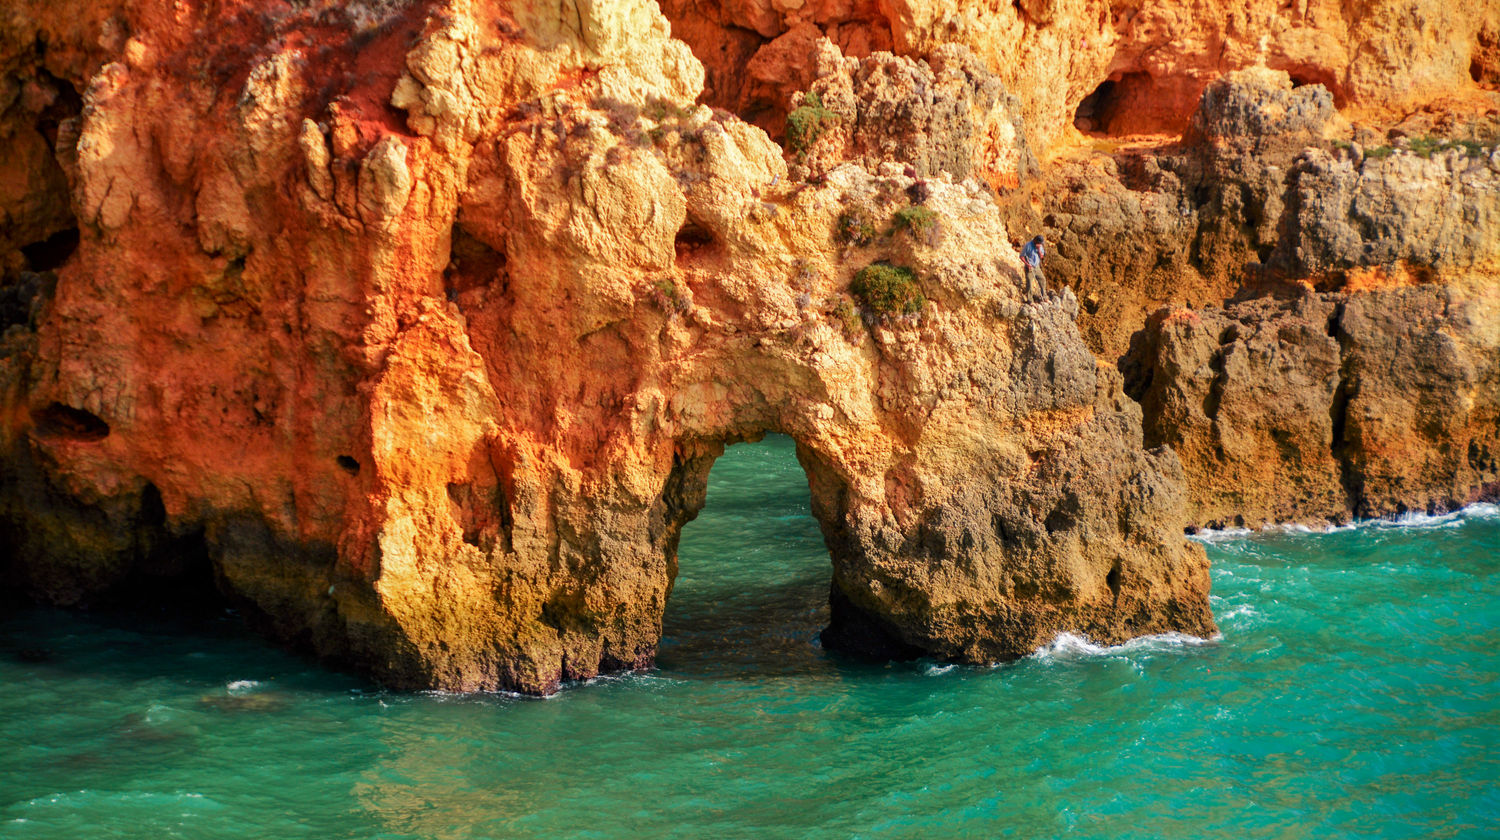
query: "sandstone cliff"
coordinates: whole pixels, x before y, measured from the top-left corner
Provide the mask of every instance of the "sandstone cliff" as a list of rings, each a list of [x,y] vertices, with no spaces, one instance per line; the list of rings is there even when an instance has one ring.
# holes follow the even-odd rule
[[[1184,525],[1333,520],[1455,505],[1500,494],[1500,237],[1496,9],[1482,4],[1024,2],[994,7],[932,2],[462,0],[135,5],[25,1],[0,12],[0,400],[0,572],[8,594],[86,605],[201,576],[276,636],[399,685],[549,692],[562,680],[651,663],[675,572],[679,530],[702,508],[708,470],[725,445],[775,431],[794,437],[832,560],[830,646],[985,663],[1022,655],[1066,629],[1106,642],[1168,629],[1211,634],[1204,554],[1181,538]],[[1025,300],[1013,247],[1035,230],[1053,242],[1048,300]],[[1132,143],[1108,137],[1142,130],[1170,135]]]
[[[679,530],[701,508],[708,469],[725,444],[778,430],[796,439],[833,561],[834,645],[986,663],[1025,654],[1064,629],[1109,642],[1167,629],[1212,634],[1205,556],[1182,538],[1184,499],[1177,456],[1144,448],[1139,414],[1112,365],[1096,362],[1078,331],[1073,296],[1025,302],[999,208],[976,175],[1022,172],[1031,165],[1004,90],[959,50],[925,61],[836,59],[821,85],[836,126],[795,178],[776,143],[731,113],[696,104],[704,70],[651,3],[454,2],[179,6],[167,11],[20,8],[4,21],[9,62],[41,89],[7,113],[19,147],[48,143],[55,159],[6,208],[31,220],[16,242],[76,228],[77,249],[23,248],[2,361],[6,586],[57,604],[89,603],[149,581],[205,571],[271,633],[400,686],[550,691],[562,680],[650,664],[674,574]],[[886,143],[875,128],[882,107],[910,116]]]
[[[1182,0],[1039,0],[984,4],[945,0],[744,0],[724,3],[662,0],[677,36],[689,44],[708,69],[708,101],[745,114],[776,133],[796,91],[804,90],[817,74],[811,46],[825,36],[846,55],[861,58],[881,49],[924,58],[953,43],[967,46],[1018,96],[1033,146],[1048,148],[1074,126],[1117,134],[1158,132],[1176,135],[1185,129],[1206,86],[1224,73],[1257,66],[1287,72],[1300,84],[1322,84],[1340,105],[1384,115],[1406,112],[1437,99],[1468,99],[1480,84],[1493,88],[1500,75],[1500,10],[1492,3],[1454,3],[1443,0],[1332,0],[1197,2]]]
[[[1143,402],[1148,443],[1172,445],[1185,462],[1193,522],[1200,524],[1336,521],[1425,509],[1448,509],[1497,494],[1494,450],[1500,433],[1500,384],[1497,380],[1496,268],[1500,266],[1500,156],[1491,122],[1464,125],[1489,141],[1396,136],[1393,146],[1365,148],[1349,138],[1363,133],[1337,116],[1322,88],[1294,88],[1285,76],[1253,70],[1227,76],[1209,87],[1179,154],[1138,157],[1121,170],[1104,167],[1060,202],[1067,211],[1050,214],[1059,243],[1058,274],[1072,274],[1086,303],[1107,302],[1084,320],[1092,344],[1107,357],[1119,355],[1145,310],[1164,302],[1175,305],[1153,315],[1122,361],[1131,394]],[[1103,241],[1137,223],[1149,247],[1110,246]],[[1087,192],[1088,183],[1110,184],[1102,193]],[[1089,254],[1119,255],[1089,263]]]

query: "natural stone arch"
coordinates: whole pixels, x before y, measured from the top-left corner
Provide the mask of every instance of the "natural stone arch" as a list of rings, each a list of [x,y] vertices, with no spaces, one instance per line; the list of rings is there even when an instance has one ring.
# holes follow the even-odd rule
[[[685,441],[722,441],[772,428],[795,437],[809,454],[813,499],[832,553],[839,609],[913,650],[980,663],[1023,654],[1063,629],[1109,642],[1160,630],[1212,633],[1205,555],[1186,541],[1175,456],[1142,449],[1139,410],[1120,394],[1118,373],[1097,366],[1078,334],[1074,299],[1023,300],[1017,257],[991,195],[956,164],[981,157],[938,153],[946,142],[979,143],[978,132],[926,133],[952,121],[914,122],[852,159],[826,148],[793,170],[764,132],[694,102],[703,72],[647,0],[584,5],[575,31],[547,4],[522,4],[521,30],[492,26],[487,2],[424,18],[419,4],[384,32],[372,58],[412,48],[353,95],[330,98],[314,74],[337,56],[302,52],[287,38],[306,10],[239,20],[240,41],[259,45],[232,97],[175,96],[196,74],[152,75],[150,37],[91,82],[73,169],[81,239],[35,329],[17,332],[0,384],[7,406],[0,434],[10,470],[56,492],[46,508],[16,510],[21,495],[4,497],[6,520],[63,522],[67,505],[104,523],[69,549],[61,579],[31,572],[58,568],[41,544],[2,571],[44,599],[141,553],[117,539],[143,521],[171,536],[199,533],[221,589],[258,613],[272,633],[398,687],[549,692],[563,680],[649,665],[662,629],[670,548],[693,489],[673,472]],[[907,273],[924,304],[896,312],[850,290],[856,274],[878,262]],[[1015,120],[989,95],[968,98],[975,122],[1015,141]],[[828,99],[851,114],[905,92]],[[53,404],[98,418],[70,436]],[[916,86],[932,69],[904,63],[900,76]],[[386,102],[406,112],[405,126],[392,125]]]

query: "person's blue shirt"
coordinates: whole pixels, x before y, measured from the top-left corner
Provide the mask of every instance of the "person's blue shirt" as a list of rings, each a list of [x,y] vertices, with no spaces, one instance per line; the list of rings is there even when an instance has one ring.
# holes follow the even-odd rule
[[[1039,267],[1042,258],[1045,254],[1044,246],[1039,243],[1035,240],[1029,240],[1023,247],[1021,251],[1021,256],[1024,262],[1029,266],[1035,268]]]

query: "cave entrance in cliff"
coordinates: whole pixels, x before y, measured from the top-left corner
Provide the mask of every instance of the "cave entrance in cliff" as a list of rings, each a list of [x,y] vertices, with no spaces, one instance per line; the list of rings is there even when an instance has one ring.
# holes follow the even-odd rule
[[[697,518],[684,527],[678,549],[679,571],[666,607],[657,664],[665,673],[787,674],[826,667],[827,659],[814,641],[829,621],[829,584],[833,569],[817,522],[812,515],[808,480],[798,460],[794,440],[782,435],[768,435],[759,442],[735,444],[716,460],[709,475],[706,504]]]
[[[1080,102],[1075,112],[1074,126],[1080,131],[1085,132],[1107,133],[1109,124],[1114,114],[1116,80],[1106,80]]]

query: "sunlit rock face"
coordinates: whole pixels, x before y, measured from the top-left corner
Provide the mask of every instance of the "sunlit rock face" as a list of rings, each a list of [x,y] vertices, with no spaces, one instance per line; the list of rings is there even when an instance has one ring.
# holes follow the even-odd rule
[[[1186,136],[1184,154],[1139,164],[1158,169],[1152,185],[1135,193],[1117,182],[1097,206],[1111,208],[1104,230],[1083,228],[1084,215],[1071,215],[1059,245],[1076,254],[1121,252],[1102,245],[1104,231],[1130,225],[1126,207],[1156,208],[1150,241],[1172,243],[1156,252],[1173,255],[1131,278],[1131,261],[1148,262],[1153,249],[1103,263],[1116,269],[1078,280],[1086,303],[1108,296],[1113,310],[1085,317],[1085,332],[1105,355],[1122,353],[1128,392],[1144,406],[1147,443],[1171,445],[1183,460],[1188,478],[1190,518],[1197,524],[1342,521],[1422,510],[1448,510],[1500,494],[1500,280],[1500,155],[1493,142],[1397,135],[1393,145],[1361,147],[1320,87],[1294,88],[1283,74],[1246,71],[1211,84]],[[1180,281],[1168,295],[1150,281],[1174,272]],[[1164,303],[1128,341],[1124,338],[1148,309]]]
[[[1182,458],[1188,478],[1190,519],[1209,526],[1282,522],[1325,523],[1419,511],[1447,511],[1500,494],[1500,287],[1488,279],[1353,292],[1313,293],[1282,301],[1267,298],[1199,310],[1165,309],[1152,317],[1127,362],[1131,393],[1142,401],[1150,443],[1170,445]]]
[[[651,664],[683,526],[702,507],[708,467],[725,444],[776,430],[795,438],[833,561],[833,645],[985,663],[1023,655],[1066,629],[1105,643],[1169,629],[1211,635],[1206,559],[1182,538],[1186,499],[1177,455],[1143,446],[1140,409],[1082,340],[1072,293],[1028,301],[992,189],[1032,168],[1018,107],[970,54],[956,48],[926,61],[835,59],[823,80],[837,127],[813,157],[790,155],[737,115],[696,103],[706,71],[651,2],[180,4],[164,10],[27,3],[0,18],[5,61],[24,82],[0,100],[28,176],[6,196],[7,326],[0,363],[6,587],[37,599],[80,605],[201,572],[274,635],[399,686],[550,692],[563,680]],[[901,144],[882,143],[871,108],[906,114]],[[877,263],[900,282],[895,306],[860,273]]]
[[[1204,555],[1181,538],[1183,526],[1325,521],[1455,506],[1500,494],[1500,181],[1499,18],[1486,4],[1048,1],[993,5],[895,0],[568,3],[521,0],[129,4],[21,1],[0,12],[0,569],[6,593],[61,604],[102,603],[204,580],[274,636],[398,686],[550,692],[562,681],[652,663],[682,527],[702,507],[708,469],[726,444],[778,431],[795,438],[832,560],[832,647],[985,663],[1023,655],[1066,630],[1106,643],[1167,629],[1211,635]],[[1047,299],[1025,296],[1015,246],[1038,232],[1049,242]]]
[[[959,0],[751,0],[721,3],[661,0],[676,36],[690,45],[707,69],[707,99],[778,133],[794,92],[804,89],[815,76],[816,58],[810,45],[824,37],[846,55],[862,59],[879,50],[922,59],[951,44],[968,46],[1018,99],[1034,145],[1047,148],[1073,127],[1118,135],[1145,132],[1179,134],[1186,129],[1205,87],[1225,73],[1259,66],[1288,73],[1298,85],[1322,84],[1339,104],[1370,112],[1399,113],[1442,98],[1463,97],[1480,85],[1495,86],[1500,75],[1500,16],[1490,4],[1425,0],[1374,3],[1367,0],[1232,0],[1210,3],[1171,0],[1027,0],[1011,3],[976,3]]]

